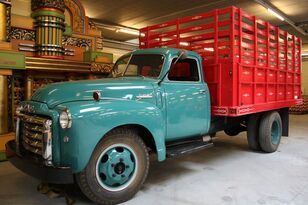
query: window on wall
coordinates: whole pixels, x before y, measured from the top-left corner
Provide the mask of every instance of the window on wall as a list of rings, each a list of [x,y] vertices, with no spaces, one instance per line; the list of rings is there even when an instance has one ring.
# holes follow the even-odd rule
[[[169,70],[168,79],[171,81],[199,81],[199,74],[197,62],[195,59],[186,59],[180,60],[173,66],[174,63],[176,59],[174,59],[171,65],[172,67],[170,71]]]

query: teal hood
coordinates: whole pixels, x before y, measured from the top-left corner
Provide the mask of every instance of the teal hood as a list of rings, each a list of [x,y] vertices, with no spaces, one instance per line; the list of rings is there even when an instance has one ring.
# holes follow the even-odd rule
[[[125,78],[107,79],[78,81],[59,83],[50,84],[39,89],[34,93],[31,100],[44,103],[46,103],[50,109],[60,104],[69,102],[78,101],[86,101],[93,100],[93,91],[100,91],[102,96],[102,100],[107,99],[134,100],[136,100],[136,97],[142,95],[150,95],[154,98],[147,100],[155,104],[155,95],[153,95],[154,84],[156,84],[157,80],[148,78],[136,77],[129,77]]]

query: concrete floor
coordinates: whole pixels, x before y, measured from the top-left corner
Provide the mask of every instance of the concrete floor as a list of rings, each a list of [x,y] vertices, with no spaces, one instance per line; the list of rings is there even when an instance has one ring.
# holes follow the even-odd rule
[[[293,205],[308,205],[308,115],[302,116],[298,116],[290,115],[290,137],[282,139],[278,152],[272,154],[256,153],[248,150],[245,132],[236,137],[227,137],[222,133],[218,133],[218,138],[215,142],[215,147],[210,149],[176,159],[170,159],[161,163],[152,162],[147,182],[134,198],[125,204],[130,205],[140,205],[138,204],[157,205],[173,204],[180,205],[195,204],[222,205],[276,205],[280,204]],[[39,183],[36,179],[30,177],[22,173],[6,162],[0,163],[0,205],[16,204],[29,205],[43,204],[47,205],[56,204],[65,204],[65,198],[50,199],[45,195],[38,193],[36,188]],[[76,200],[76,204],[93,204],[77,191],[72,195]]]

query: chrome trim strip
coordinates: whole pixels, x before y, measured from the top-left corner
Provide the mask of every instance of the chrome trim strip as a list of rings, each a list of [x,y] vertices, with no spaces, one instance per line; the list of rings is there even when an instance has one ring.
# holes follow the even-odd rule
[[[24,136],[24,141],[27,143],[25,144],[31,145],[29,146],[36,148],[34,149],[38,148],[36,149],[42,149],[43,147],[43,146],[42,142],[36,141],[32,141],[27,137]]]
[[[52,121],[48,119],[44,125],[45,129],[44,132],[44,136],[42,140],[43,140],[43,157],[46,161],[47,165],[52,165],[52,131],[51,133],[52,127]]]
[[[16,148],[17,153],[19,153],[20,137],[20,119],[21,118],[17,117],[16,124],[16,130],[15,134],[16,132],[15,136]]]
[[[21,113],[20,113],[16,115],[22,119],[20,120],[23,120],[27,122],[28,123],[32,123],[44,125],[44,124],[47,120],[48,119],[39,118],[41,117],[31,116]]]
[[[25,148],[26,149],[30,151],[35,154],[42,155],[42,151],[40,149],[32,147],[29,145],[24,141],[23,140],[22,144]]]
[[[138,100],[145,99],[149,99],[153,98],[153,95],[149,94],[143,94],[145,95],[140,95],[136,96],[137,101]]]
[[[23,113],[17,113],[17,118],[18,122],[16,126],[16,143],[18,140],[22,144],[25,149],[35,154],[41,155],[45,162],[46,166],[52,166],[52,120],[46,118],[30,115]],[[22,132],[20,127],[21,122],[23,123]]]

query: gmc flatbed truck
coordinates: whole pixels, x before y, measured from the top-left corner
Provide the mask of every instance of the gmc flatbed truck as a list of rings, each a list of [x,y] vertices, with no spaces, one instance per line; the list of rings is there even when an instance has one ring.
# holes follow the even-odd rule
[[[149,152],[154,152],[158,161],[192,152],[213,146],[212,136],[217,132],[224,130],[226,134],[234,136],[243,131],[247,131],[248,144],[251,149],[271,153],[277,150],[282,136],[288,136],[288,107],[301,103],[300,80],[300,39],[247,14],[235,7],[230,7],[203,14],[141,29],[140,34],[140,49],[122,56],[114,65],[114,71],[121,74],[116,78],[69,82],[51,84],[37,90],[29,101],[22,102],[17,108],[16,139],[6,144],[6,153],[10,162],[22,171],[45,182],[62,184],[77,183],[84,194],[93,201],[100,204],[117,204],[128,200],[136,194],[146,179],[149,168]],[[208,18],[215,20],[201,25],[190,24],[185,26],[181,25]],[[177,25],[174,31],[169,29],[165,33],[162,29]],[[202,33],[208,29],[212,31]]]

